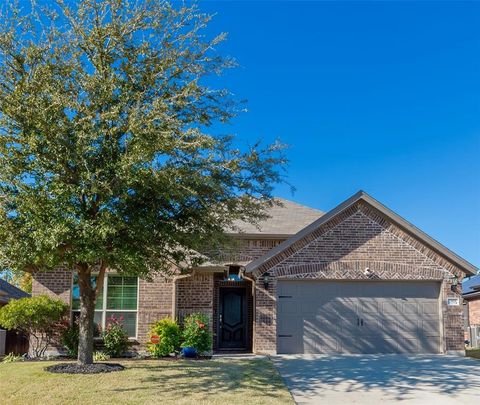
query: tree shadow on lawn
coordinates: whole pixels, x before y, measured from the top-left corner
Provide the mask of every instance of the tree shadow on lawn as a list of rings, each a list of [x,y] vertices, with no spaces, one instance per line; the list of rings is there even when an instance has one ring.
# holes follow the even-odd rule
[[[389,393],[397,400],[404,400],[413,395],[416,390],[423,389],[440,394],[460,394],[464,391],[480,390],[480,362],[462,357],[439,355],[349,355],[333,355],[329,356],[278,356],[273,359],[275,365],[286,382],[288,387],[305,395],[317,395],[327,391],[351,392],[368,391],[377,388]]]
[[[142,390],[156,390],[166,391],[175,390],[175,395],[179,397],[189,396],[193,393],[198,396],[237,392],[245,392],[250,394],[254,391],[257,396],[276,398],[280,396],[286,392],[284,383],[273,365],[267,360],[202,360],[196,361],[183,360],[175,362],[151,362],[140,364],[126,364],[127,370],[143,370],[149,376],[138,379],[139,384],[133,387],[117,388],[113,391],[120,392],[132,392]]]

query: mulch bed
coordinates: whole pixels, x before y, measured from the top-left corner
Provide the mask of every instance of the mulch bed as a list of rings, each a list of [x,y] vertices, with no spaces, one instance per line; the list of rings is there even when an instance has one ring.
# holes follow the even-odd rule
[[[91,374],[106,373],[125,370],[125,367],[119,364],[115,363],[97,363],[86,365],[80,365],[76,363],[62,363],[54,365],[43,368],[47,371],[53,373],[78,374]]]

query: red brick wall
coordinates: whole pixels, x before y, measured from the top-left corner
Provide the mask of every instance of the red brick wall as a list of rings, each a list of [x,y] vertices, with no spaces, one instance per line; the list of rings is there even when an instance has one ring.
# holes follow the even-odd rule
[[[441,297],[444,323],[444,351],[463,350],[463,322],[462,307],[446,307],[446,297],[461,297],[460,285],[456,292],[452,292],[449,278],[454,274],[458,276],[460,284],[463,274],[460,270],[393,224],[371,207],[363,203],[359,203],[337,216],[309,235],[263,265],[255,273],[256,277],[260,277],[256,291],[256,311],[254,345],[254,350],[258,352],[275,352],[276,348],[276,277],[330,279],[369,279],[364,274],[365,267],[369,267],[375,279],[392,280],[444,280]],[[268,291],[264,291],[261,276],[267,269],[272,279]]]
[[[231,264],[236,263],[248,263],[262,256],[285,240],[286,239],[258,238],[238,238],[235,242],[219,251],[205,251],[204,253],[208,256],[213,256],[218,262]]]
[[[469,320],[470,326],[480,326],[480,297],[476,297],[468,301]]]
[[[179,279],[177,282],[177,307],[178,317],[181,322],[186,315],[198,312],[208,315],[210,319],[209,327],[213,330],[213,313],[214,291],[214,273],[209,273],[207,274],[195,274],[190,277]]]
[[[69,305],[71,304],[71,295],[72,273],[69,271],[60,269],[55,271],[41,272],[35,273],[32,278],[32,296],[36,296],[44,294],[61,299]]]
[[[142,346],[147,342],[150,326],[158,320],[168,317],[172,317],[172,298],[173,285],[172,281],[161,276],[157,276],[151,281],[146,281],[139,278],[139,293],[137,329],[137,339]]]

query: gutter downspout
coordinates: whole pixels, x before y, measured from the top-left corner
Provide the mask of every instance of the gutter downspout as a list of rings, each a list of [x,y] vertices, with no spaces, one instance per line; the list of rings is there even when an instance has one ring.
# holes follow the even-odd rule
[[[190,277],[194,275],[196,271],[195,272],[195,268],[191,273],[187,274],[180,275],[174,276],[172,281],[173,285],[172,298],[172,320],[176,320],[177,318],[177,285],[178,287],[177,281],[181,279],[184,279]]]
[[[240,272],[241,277],[251,282],[252,292],[252,296],[253,306],[252,310],[253,314],[252,337],[252,352],[255,353],[255,341],[254,336],[255,338],[256,320],[256,295],[255,293],[256,283],[255,279],[249,277],[245,275],[245,267],[243,267]]]

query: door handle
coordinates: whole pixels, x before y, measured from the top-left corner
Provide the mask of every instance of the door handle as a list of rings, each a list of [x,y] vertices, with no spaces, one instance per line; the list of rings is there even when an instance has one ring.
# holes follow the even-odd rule
[[[357,326],[361,325],[360,324],[360,320],[358,316],[357,318]]]
[[[361,326],[363,326],[363,319],[361,319],[361,320],[360,323],[361,321]]]

